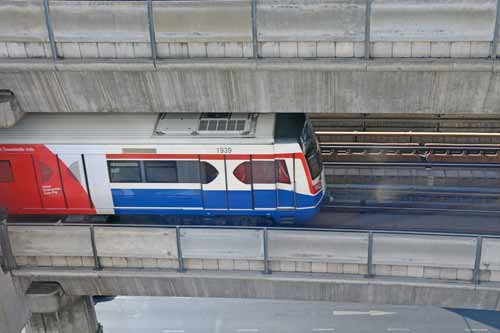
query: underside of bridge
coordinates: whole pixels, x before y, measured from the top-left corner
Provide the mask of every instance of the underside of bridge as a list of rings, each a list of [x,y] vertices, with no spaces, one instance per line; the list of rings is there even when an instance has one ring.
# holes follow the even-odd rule
[[[393,0],[292,0],[162,1],[33,1],[4,0],[0,5],[0,91],[13,95],[9,102],[0,100],[0,127],[12,126],[25,112],[281,112],[434,114],[497,114],[500,109],[499,47],[500,9],[496,0],[420,0],[409,2]]]
[[[463,283],[452,284],[437,280],[436,281],[398,278],[369,278],[350,276],[336,276],[321,275],[276,273],[267,276],[260,273],[242,272],[225,273],[209,272],[165,272],[141,270],[105,270],[98,272],[87,270],[61,271],[37,269],[13,271],[14,276],[21,287],[27,290],[33,281],[49,281],[58,283],[67,296],[104,295],[199,297],[247,298],[293,300],[322,301],[348,303],[425,305],[496,310],[500,310],[500,289],[497,283],[486,283],[479,285],[474,285]]]
[[[45,61],[30,62],[14,61],[0,63],[0,89],[12,93],[19,107],[10,110],[12,116],[0,118],[5,126],[12,125],[25,112],[276,112],[337,113],[470,114],[496,114],[500,109],[500,76],[497,72],[498,63],[486,60],[472,62],[452,60],[392,60],[243,60],[165,61],[154,66],[147,62],[120,63],[115,61],[97,62],[63,62],[55,64]]]

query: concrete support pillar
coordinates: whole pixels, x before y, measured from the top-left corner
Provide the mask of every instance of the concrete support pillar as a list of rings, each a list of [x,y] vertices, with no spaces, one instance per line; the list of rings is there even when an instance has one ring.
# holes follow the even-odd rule
[[[27,333],[94,333],[98,332],[99,326],[96,317],[94,305],[91,296],[66,296],[59,285],[55,283],[34,283],[28,290],[26,294],[31,308],[32,316],[27,326]]]
[[[19,292],[13,282],[10,273],[3,273],[0,268],[0,332],[18,333],[22,330],[29,318],[29,311],[22,293]]]
[[[12,93],[8,91],[0,90],[0,128],[10,127],[14,126],[17,122],[24,114],[15,97]]]

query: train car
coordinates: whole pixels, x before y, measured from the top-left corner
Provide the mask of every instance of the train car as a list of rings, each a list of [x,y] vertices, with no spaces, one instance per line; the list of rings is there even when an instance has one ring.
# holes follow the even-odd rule
[[[184,114],[166,113],[159,114],[28,114],[13,128],[0,130],[0,206],[7,209],[8,214],[35,214],[166,215],[266,217],[278,222],[306,221],[316,214],[325,194],[325,187],[319,145],[305,114]]]

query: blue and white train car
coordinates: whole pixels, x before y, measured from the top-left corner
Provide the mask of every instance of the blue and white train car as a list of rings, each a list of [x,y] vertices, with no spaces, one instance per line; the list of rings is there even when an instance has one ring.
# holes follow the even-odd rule
[[[319,146],[305,114],[180,114],[163,114],[28,114],[14,128],[0,130],[0,193],[0,206],[8,209],[10,214],[115,214],[221,216],[258,216],[271,218],[277,222],[305,221],[316,215],[325,193],[325,187]],[[16,180],[25,179],[22,184]]]

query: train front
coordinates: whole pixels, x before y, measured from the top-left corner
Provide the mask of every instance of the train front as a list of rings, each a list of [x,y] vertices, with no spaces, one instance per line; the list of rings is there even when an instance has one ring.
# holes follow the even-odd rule
[[[305,117],[305,124],[300,139],[300,143],[308,169],[308,179],[311,195],[311,205],[304,210],[304,213],[297,217],[297,222],[304,222],[313,218],[319,211],[322,203],[325,197],[326,189],[326,185],[320,148],[318,140],[310,123],[307,117]]]

